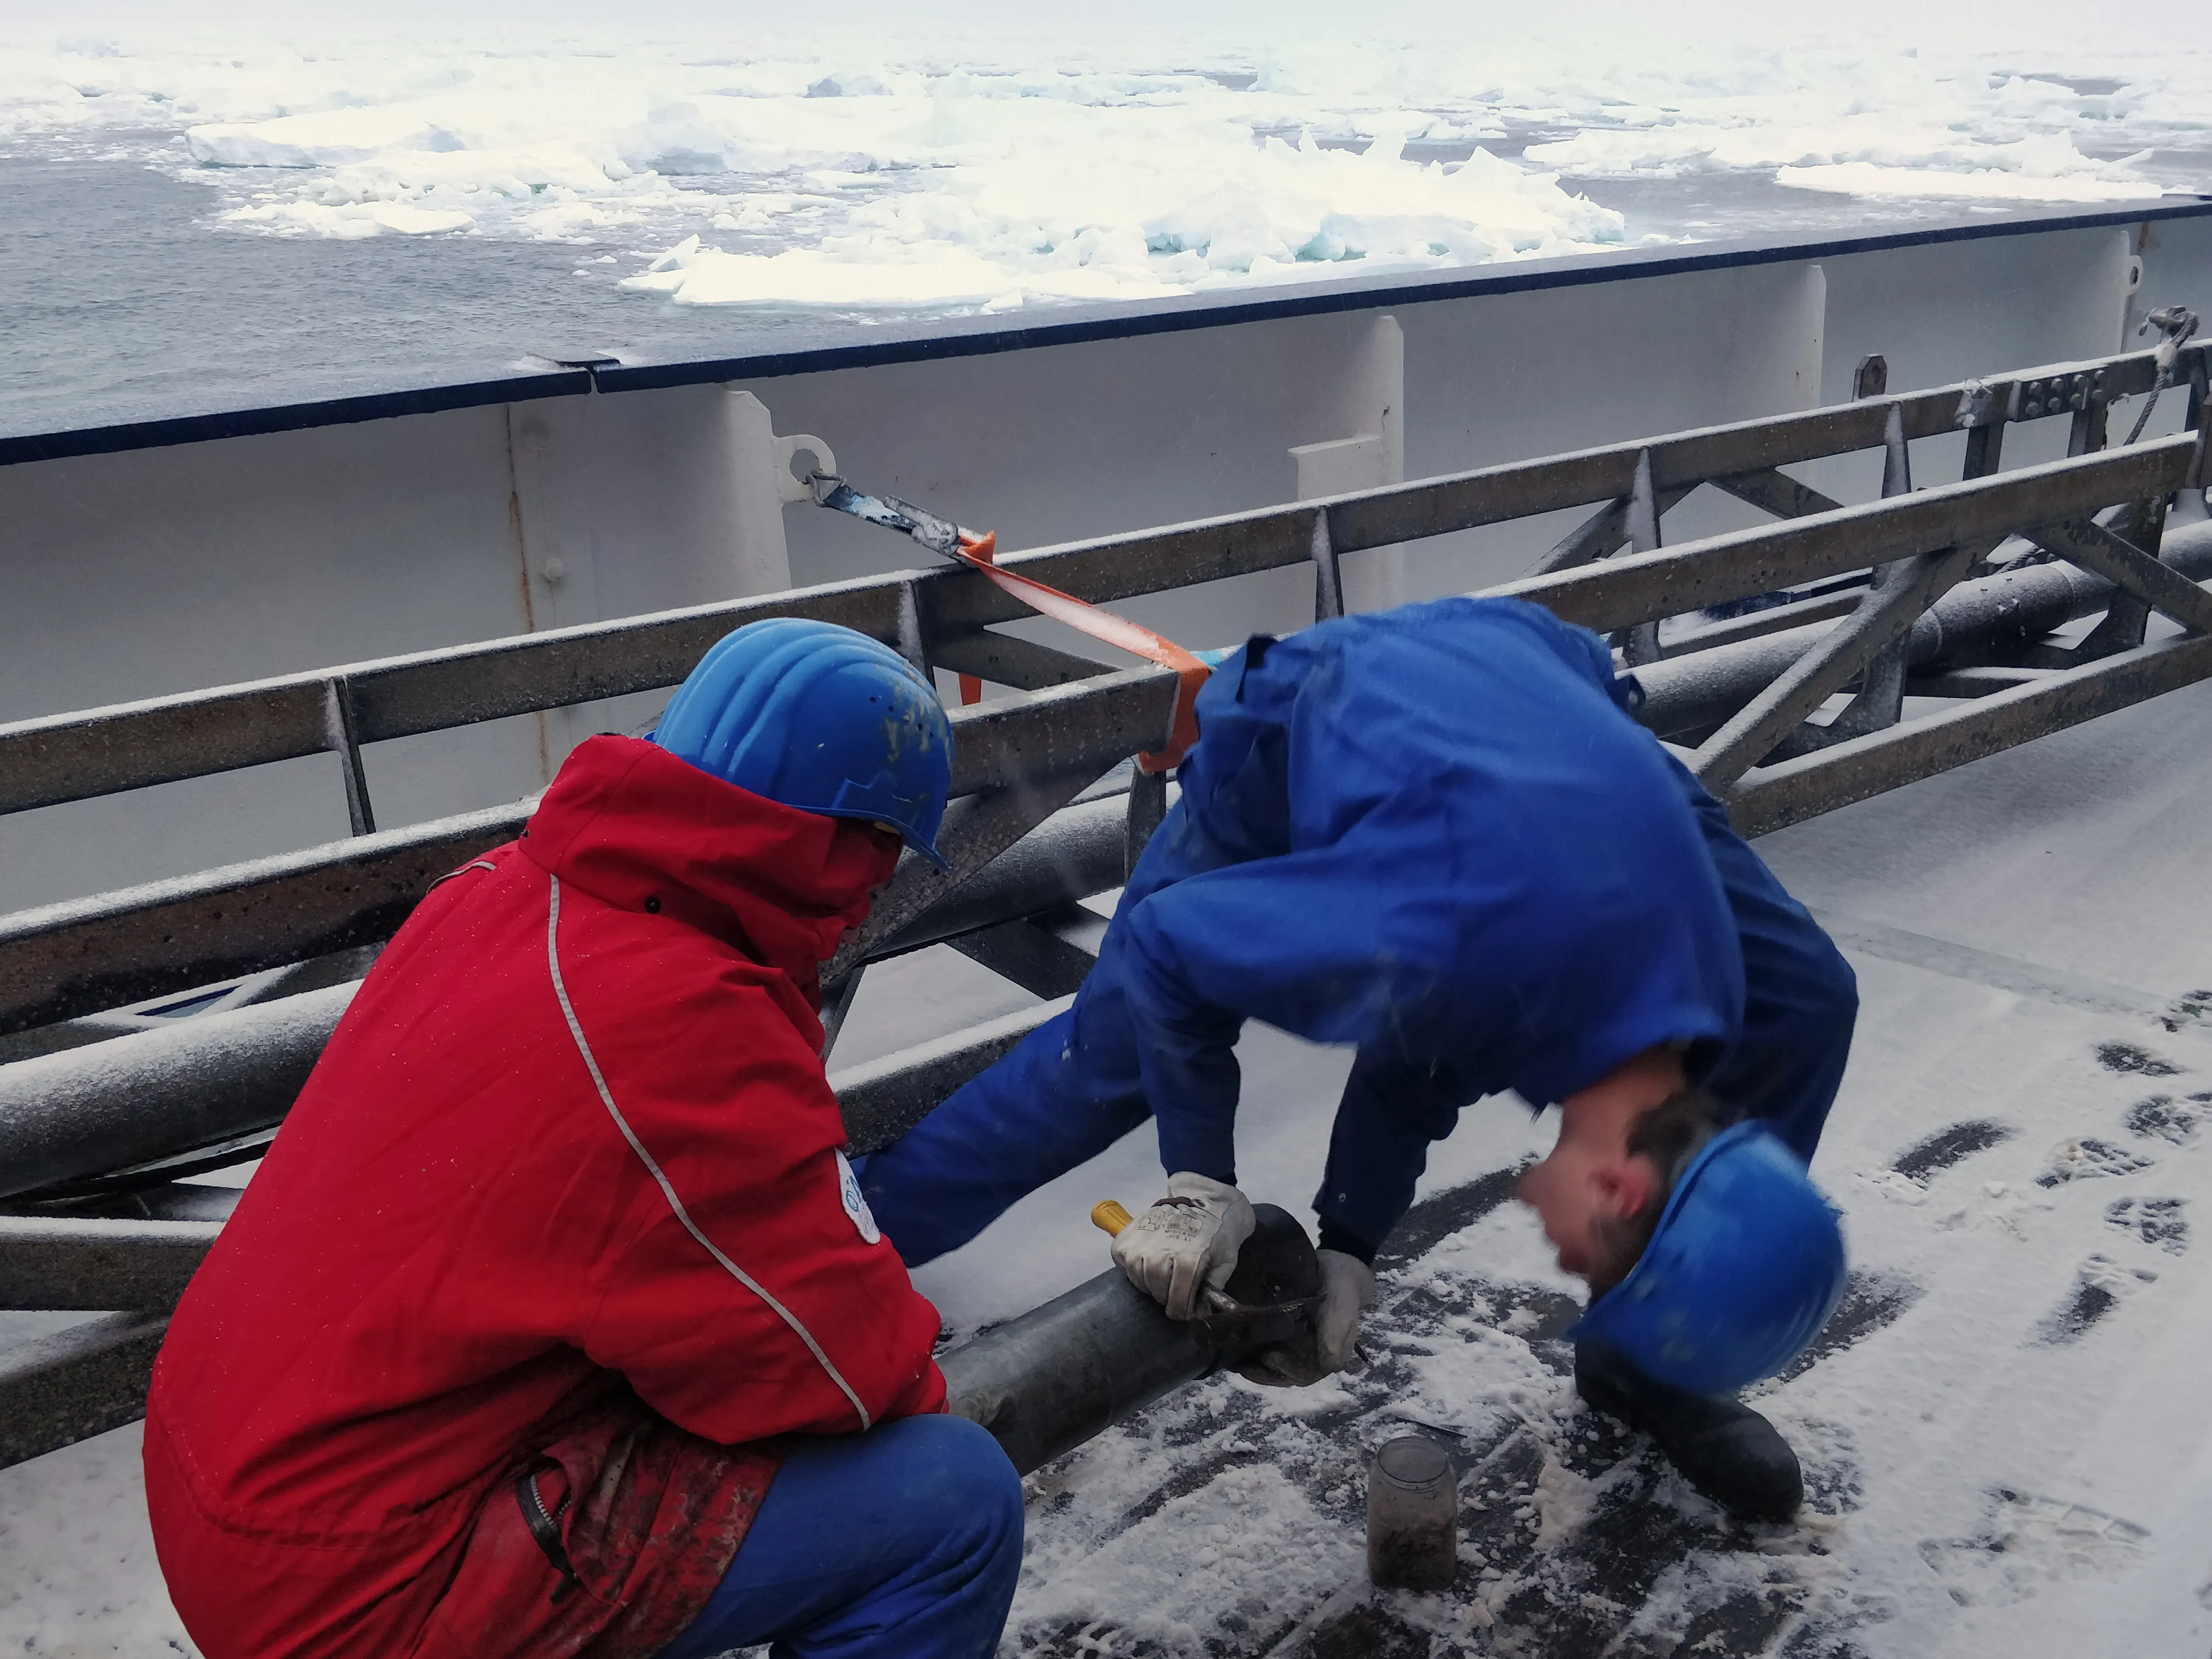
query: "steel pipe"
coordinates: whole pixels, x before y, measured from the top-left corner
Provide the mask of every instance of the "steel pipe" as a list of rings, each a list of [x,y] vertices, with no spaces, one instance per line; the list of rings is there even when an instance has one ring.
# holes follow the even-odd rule
[[[1271,1340],[1255,1332],[1206,1334],[1203,1320],[1170,1321],[1158,1304],[1113,1269],[955,1349],[940,1361],[947,1385],[949,1409],[988,1427],[1021,1474],[1027,1474],[1175,1389],[1224,1364],[1236,1364]],[[1277,1206],[1255,1206],[1255,1226],[1224,1289],[1230,1297],[1252,1309],[1312,1297],[1322,1290],[1321,1268],[1311,1241],[1297,1220]]]
[[[1095,763],[1079,772],[1034,777],[1030,782],[952,804],[939,832],[938,848],[951,867],[947,869],[909,849],[902,857],[892,880],[878,894],[864,925],[848,934],[822,972],[824,986],[832,986],[868,960],[879,956],[890,940],[964,889],[979,872],[1075,799],[1096,777]]]
[[[1111,1270],[948,1352],[940,1361],[948,1389],[948,1409],[988,1427],[1024,1475],[1186,1382],[1208,1374],[1219,1359],[1193,1323],[1170,1321],[1159,1304],[1134,1287],[1119,1270]]]
[[[1909,667],[1944,665],[1979,666],[2009,659],[2061,626],[2106,610],[2116,591],[2112,583],[2064,563],[2052,562],[1960,583],[1917,618],[1905,645]],[[1772,680],[1835,624],[1832,619],[1674,657],[1636,670],[1647,697],[1638,720],[1664,738],[1717,726]],[[2170,529],[2160,550],[2165,562],[2193,582],[2212,578],[2212,522]]]
[[[132,1035],[0,1066],[0,1197],[33,1191],[230,1140],[283,1121],[358,986],[349,983],[246,1008],[179,1022],[174,1028]]]
[[[1074,805],[1052,815],[969,881],[887,940],[872,957],[878,959],[900,954],[1003,921],[1065,905],[1121,885],[1125,877],[1123,840],[1127,823],[1127,795],[1117,794]]]
[[[350,984],[179,1022],[171,1030],[137,1033],[0,1066],[0,1197],[40,1189],[236,1139],[282,1121],[356,988]],[[960,933],[1071,903],[1121,882],[1127,796],[1108,795],[1058,811],[881,948],[879,957],[903,953]],[[953,1077],[944,1056],[917,1060],[915,1079],[896,1086],[855,1079],[854,1145],[865,1148],[894,1139],[944,1096],[920,1102],[931,1087],[949,1091],[1012,1045],[1012,1037],[966,1073]]]

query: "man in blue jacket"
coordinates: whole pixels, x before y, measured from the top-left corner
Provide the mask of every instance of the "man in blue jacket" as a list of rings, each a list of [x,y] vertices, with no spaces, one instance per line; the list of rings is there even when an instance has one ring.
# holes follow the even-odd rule
[[[1809,1160],[1844,1072],[1856,1007],[1854,976],[1828,939],[1729,827],[1725,811],[1630,714],[1641,690],[1616,674],[1604,641],[1524,601],[1451,599],[1328,622],[1280,641],[1261,635],[1223,662],[1197,702],[1202,736],[1180,769],[1181,798],[1146,848],[1076,1001],[864,1168],[867,1200],[910,1265],[963,1244],[1013,1201],[1155,1116],[1169,1195],[1116,1237],[1115,1258],[1178,1318],[1227,1276],[1253,1221],[1236,1182],[1237,1036],[1246,1018],[1358,1051],[1337,1114],[1317,1209],[1326,1291],[1312,1340],[1270,1361],[1280,1381],[1310,1381],[1346,1363],[1371,1289],[1374,1254],[1411,1203],[1430,1143],[1450,1133],[1461,1108],[1496,1092],[1563,1109],[1559,1146],[1522,1183],[1567,1269],[1590,1279],[1594,1302],[1634,1269],[1677,1182],[1717,1128],[1759,1118],[1802,1161]],[[1600,1341],[1581,1343],[1577,1378],[1586,1400],[1652,1432],[1692,1482],[1741,1514],[1786,1516],[1802,1491],[1796,1458],[1767,1423],[1732,1399],[1665,1386]]]

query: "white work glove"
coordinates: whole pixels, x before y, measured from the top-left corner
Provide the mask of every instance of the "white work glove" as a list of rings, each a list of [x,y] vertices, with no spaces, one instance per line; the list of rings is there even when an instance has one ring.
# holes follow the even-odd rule
[[[1317,1253],[1323,1284],[1312,1330],[1284,1346],[1268,1350],[1238,1369],[1249,1380],[1270,1386],[1306,1386],[1346,1368],[1354,1354],[1363,1314],[1375,1297],[1375,1277],[1370,1268],[1352,1255],[1325,1249]]]
[[[1171,1319],[1190,1319],[1202,1288],[1220,1289],[1233,1272],[1239,1249],[1255,1228],[1252,1206],[1237,1188],[1186,1171],[1170,1176],[1167,1196],[1133,1218],[1113,1240],[1112,1256],[1134,1285],[1163,1304]]]

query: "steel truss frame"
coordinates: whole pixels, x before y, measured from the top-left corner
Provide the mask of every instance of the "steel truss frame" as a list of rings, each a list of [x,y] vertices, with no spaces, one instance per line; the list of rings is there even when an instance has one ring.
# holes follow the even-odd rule
[[[0,1464],[34,1455],[135,1416],[164,1316],[221,1224],[222,1189],[173,1185],[175,1174],[252,1155],[281,1119],[349,997],[359,951],[391,936],[434,877],[516,833],[532,801],[380,832],[360,755],[366,744],[669,687],[728,629],[759,617],[797,614],[842,623],[889,642],[919,665],[982,676],[1015,694],[957,714],[949,874],[911,857],[826,975],[833,1031],[866,963],[942,939],[1048,999],[1069,994],[1093,959],[1101,922],[1078,902],[1119,884],[1167,806],[1166,783],[1127,764],[1165,738],[1177,683],[1164,668],[1121,669],[994,630],[1020,607],[972,571],[921,570],[0,726],[0,811],[15,812],[322,752],[337,755],[353,835],[346,842],[0,917],[0,1029],[57,1051],[0,1066],[1,1306],[112,1311],[0,1366]],[[1341,556],[1581,507],[1595,509],[1523,579],[1495,588],[1608,634],[1647,688],[1643,721],[1682,750],[1748,836],[1784,826],[2212,675],[2212,526],[2164,533],[2169,501],[2205,484],[2207,348],[2192,345],[1886,396],[1877,359],[1861,368],[1861,401],[1006,556],[1000,562],[1097,604],[1304,563],[1315,570],[1316,617],[1342,614]],[[1058,1008],[1046,1006],[833,1077],[855,1148],[885,1144]],[[1146,1322],[1103,1278],[947,1359],[947,1373],[990,1394],[975,1414],[1001,1416],[1070,1318]],[[1153,1331],[1145,1365],[1054,1419],[1023,1414],[1022,1460],[1038,1462],[1211,1362],[1182,1333]],[[280,970],[252,997],[161,1031],[109,1038],[88,1016],[238,976]],[[1664,514],[1708,485],[1775,515],[1772,524],[1666,546]],[[2110,404],[2180,384],[2190,388],[2185,429],[2172,438],[2107,448]],[[1881,498],[1844,506],[1778,469],[1872,449],[1885,457]],[[2071,422],[2067,459],[2000,472],[2008,426],[2063,415]],[[1911,442],[1963,430],[1964,477],[1915,490]],[[1780,596],[1785,602],[1718,623],[1686,622],[1717,605]],[[2101,614],[2087,637],[2062,647],[2053,630]],[[1906,696],[1942,699],[1936,712],[1906,714]],[[2154,611],[2179,626],[2151,636]]]

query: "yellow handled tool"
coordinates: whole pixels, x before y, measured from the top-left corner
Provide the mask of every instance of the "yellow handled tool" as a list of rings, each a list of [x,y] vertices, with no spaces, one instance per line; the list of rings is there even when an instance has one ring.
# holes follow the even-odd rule
[[[1291,1340],[1311,1327],[1318,1299],[1319,1270],[1310,1243],[1296,1221],[1272,1206],[1262,1206],[1257,1243],[1272,1238],[1277,1255],[1283,1255],[1283,1228],[1296,1240],[1291,1266],[1262,1281],[1269,1286],[1262,1294],[1280,1294],[1273,1279],[1286,1277],[1317,1293],[1249,1304],[1210,1285],[1203,1290],[1192,1321],[1212,1341],[1242,1352]],[[1090,1212],[1093,1224],[1110,1236],[1118,1236],[1133,1219],[1121,1202],[1109,1199],[1096,1203]]]
[[[1132,1222],[1132,1215],[1118,1200],[1109,1199],[1096,1203],[1090,1214],[1095,1225],[1110,1236],[1116,1236]],[[1237,1316],[1246,1313],[1245,1306],[1218,1289],[1207,1286],[1201,1293],[1202,1304],[1211,1315]]]

